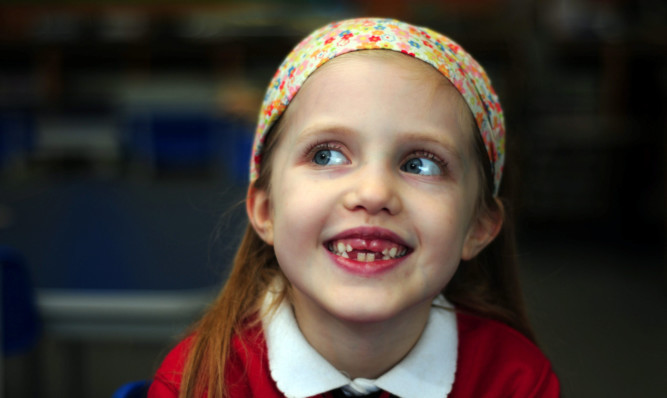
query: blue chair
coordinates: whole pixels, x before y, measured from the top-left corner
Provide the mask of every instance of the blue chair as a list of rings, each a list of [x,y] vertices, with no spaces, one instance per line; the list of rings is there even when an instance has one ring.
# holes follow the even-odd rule
[[[136,381],[127,383],[118,388],[113,394],[112,398],[143,398],[147,397],[148,390],[150,386],[151,382],[146,380],[141,381]]]
[[[26,359],[28,368],[27,373],[31,375],[30,384],[27,388],[19,387],[20,392],[33,396],[28,391],[35,392],[34,386],[40,386],[37,358],[34,354],[41,332],[41,323],[36,306],[33,288],[23,257],[14,249],[0,245],[0,364],[0,371],[3,371],[5,358],[16,357]],[[12,392],[4,377],[0,377],[0,396],[7,389]],[[20,376],[18,380],[24,380]],[[16,382],[16,377],[12,380]],[[13,384],[17,386],[22,384]]]
[[[124,148],[132,161],[148,165],[158,171],[182,171],[205,170],[210,167],[215,156],[212,140],[215,119],[205,112],[189,111],[157,111],[128,115],[123,125],[124,143]]]
[[[25,353],[35,346],[41,333],[41,322],[36,305],[33,288],[28,270],[22,256],[14,249],[0,245],[0,275],[2,302],[0,325],[2,325],[2,355],[7,356]]]
[[[6,109],[0,111],[0,171],[3,167],[10,166],[16,160],[25,161],[35,145],[35,119],[33,115],[29,110],[23,109]]]

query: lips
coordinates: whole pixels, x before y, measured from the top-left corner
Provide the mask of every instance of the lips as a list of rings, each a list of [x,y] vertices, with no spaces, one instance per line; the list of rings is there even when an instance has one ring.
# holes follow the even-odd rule
[[[393,260],[406,256],[412,249],[396,234],[388,230],[381,228],[371,228],[363,227],[345,231],[325,243],[327,250],[335,255],[348,259],[367,263],[385,260]]]

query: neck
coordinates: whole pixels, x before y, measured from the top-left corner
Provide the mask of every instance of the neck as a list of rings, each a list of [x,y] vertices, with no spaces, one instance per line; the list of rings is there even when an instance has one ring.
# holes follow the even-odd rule
[[[385,373],[404,358],[416,343],[424,329],[430,312],[430,301],[411,308],[398,315],[386,320],[371,322],[363,322],[342,320],[327,312],[314,303],[296,298],[294,306],[295,316],[300,329],[309,344],[337,369],[345,374],[351,379],[360,378],[375,379]]]

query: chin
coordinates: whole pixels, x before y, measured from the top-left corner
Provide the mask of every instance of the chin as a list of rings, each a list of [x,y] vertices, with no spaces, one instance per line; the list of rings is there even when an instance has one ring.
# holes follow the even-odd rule
[[[366,297],[362,298],[360,297],[355,299],[353,295],[348,295],[348,299],[342,302],[340,300],[328,306],[328,311],[335,317],[344,322],[361,323],[372,323],[383,322],[398,318],[403,313],[408,309],[414,307],[408,303],[394,303],[385,299],[373,299]]]

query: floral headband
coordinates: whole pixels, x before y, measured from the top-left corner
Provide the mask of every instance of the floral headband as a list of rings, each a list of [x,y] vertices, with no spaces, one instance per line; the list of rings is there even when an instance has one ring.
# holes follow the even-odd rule
[[[491,165],[494,179],[494,196],[497,196],[503,169],[505,149],[505,136],[504,115],[497,96],[485,71],[472,57],[456,43],[447,37],[428,28],[418,27],[397,20],[373,18],[360,18],[331,23],[313,32],[297,45],[281,64],[268,87],[260,112],[251,158],[250,179],[251,183],[257,179],[261,159],[263,143],[270,128],[285,110],[307,78],[318,68],[329,60],[346,53],[361,50],[375,50],[380,49],[396,51],[412,56],[431,65],[446,77],[458,90],[471,110],[484,142]]]

